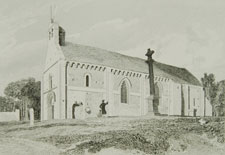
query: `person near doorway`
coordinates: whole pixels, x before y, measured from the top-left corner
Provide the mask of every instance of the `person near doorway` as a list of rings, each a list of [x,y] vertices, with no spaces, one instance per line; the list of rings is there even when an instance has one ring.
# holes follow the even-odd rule
[[[105,100],[102,100],[102,102],[99,107],[100,107],[100,108],[102,115],[106,115],[107,113],[105,108],[108,103],[109,102],[105,102]]]
[[[76,100],[72,107],[72,118],[75,119],[75,111],[76,107],[82,106],[84,104],[82,102],[78,103]]]

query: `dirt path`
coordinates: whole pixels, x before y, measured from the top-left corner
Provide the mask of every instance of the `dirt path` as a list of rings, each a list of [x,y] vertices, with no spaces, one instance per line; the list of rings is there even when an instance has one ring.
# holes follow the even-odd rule
[[[31,128],[28,123],[18,123],[0,124],[0,155],[65,155],[78,155],[78,151],[85,155],[146,155],[151,153],[167,155],[224,155],[225,149],[225,143],[217,143],[218,137],[223,137],[224,126],[224,121],[212,120],[204,127],[199,124],[197,119],[181,118],[171,118],[167,119],[160,117],[161,118],[135,117],[137,118],[124,117],[120,118],[107,118],[83,120],[58,120],[42,122],[38,122]],[[207,137],[211,135],[211,140]]]
[[[55,147],[51,145],[49,145],[45,143],[38,142],[25,139],[17,138],[7,138],[1,137],[0,142],[0,154],[5,155],[58,155],[60,151]]]

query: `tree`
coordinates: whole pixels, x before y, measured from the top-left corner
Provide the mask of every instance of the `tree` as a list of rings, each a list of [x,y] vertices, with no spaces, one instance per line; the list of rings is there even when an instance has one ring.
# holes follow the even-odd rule
[[[9,83],[7,87],[5,88],[4,92],[7,97],[10,97],[14,99],[14,100],[18,100],[17,104],[13,105],[15,106],[19,104],[20,110],[21,108],[22,115],[25,119],[26,121],[28,118],[28,108],[34,108],[35,114],[35,119],[40,119],[40,96],[41,82],[39,81],[36,82],[34,78],[27,78],[29,79],[24,79],[17,81]]]
[[[218,83],[217,101],[217,105],[216,106],[217,112],[217,116],[224,116],[225,112],[225,80],[221,81]]]
[[[13,99],[8,97],[4,97],[0,96],[0,112],[11,112],[15,110],[14,107],[14,103],[15,103]]]
[[[6,98],[1,96],[0,97],[0,112],[2,112],[6,111],[6,107],[5,102],[6,104]]]
[[[34,110],[35,119],[40,119],[40,110],[41,104],[40,106],[41,92],[41,82],[39,81],[36,82],[35,79],[29,79],[29,80],[26,84],[21,90],[21,95],[28,98],[29,102],[30,100],[29,108],[33,108]]]
[[[5,95],[16,99],[21,99],[22,97],[21,90],[26,84],[29,80],[34,79],[32,78],[28,78],[30,79],[25,79],[9,83],[5,89],[4,92]]]
[[[206,73],[205,73],[203,78],[201,78],[201,80],[205,94],[205,98],[206,97],[209,99],[212,106],[213,111],[213,115],[215,115],[215,106],[217,103],[216,99],[218,90],[218,85],[216,81],[215,82],[215,78],[214,74],[209,74],[209,75]]]

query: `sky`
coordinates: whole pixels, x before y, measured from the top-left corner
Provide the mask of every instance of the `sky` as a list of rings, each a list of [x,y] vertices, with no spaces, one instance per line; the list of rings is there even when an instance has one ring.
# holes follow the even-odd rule
[[[146,59],[145,55],[148,47],[156,51],[153,57],[156,61],[180,67],[184,67],[194,74],[199,79],[206,73],[214,73],[217,81],[225,79],[225,1],[223,0],[122,0],[6,0],[0,0],[0,95],[3,95],[4,89],[9,82],[19,80],[23,78],[34,77],[39,81],[43,71],[47,49],[48,28],[50,21],[50,6],[55,6],[54,16],[56,21],[66,30],[66,40],[71,42],[98,47],[128,55]]]

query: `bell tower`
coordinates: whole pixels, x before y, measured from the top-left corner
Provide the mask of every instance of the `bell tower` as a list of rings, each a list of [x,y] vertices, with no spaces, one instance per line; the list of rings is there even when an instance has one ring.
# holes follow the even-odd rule
[[[55,20],[55,16],[53,12],[53,8],[51,5],[50,12],[50,24],[48,32],[49,40],[49,41],[53,41],[57,44],[61,46],[65,46],[65,34],[66,34],[64,29],[60,26],[59,25]],[[55,11],[55,8],[54,9]]]

